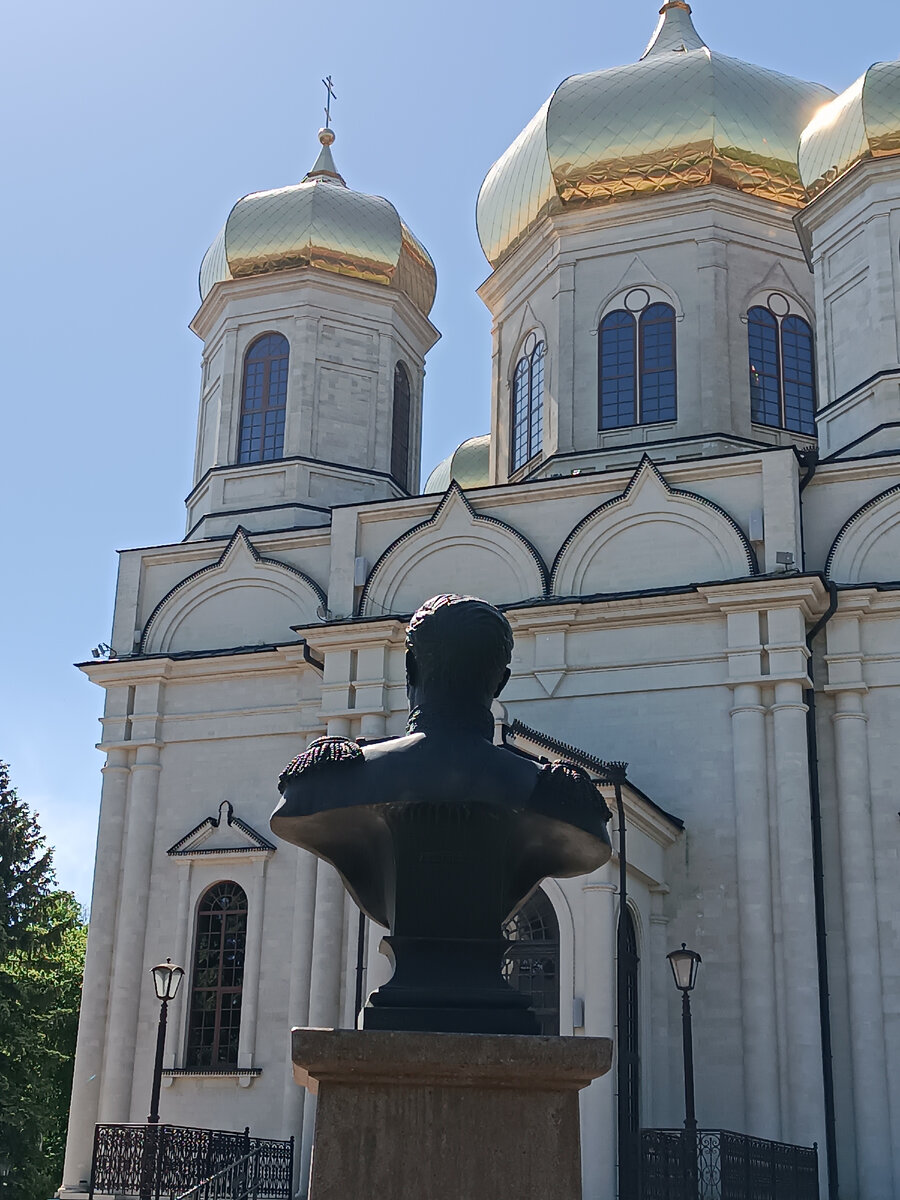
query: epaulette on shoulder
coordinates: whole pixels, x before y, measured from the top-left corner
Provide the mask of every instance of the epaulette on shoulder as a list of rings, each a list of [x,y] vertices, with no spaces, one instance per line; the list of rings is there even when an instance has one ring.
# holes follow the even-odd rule
[[[332,766],[344,766],[364,760],[362,749],[355,741],[346,738],[325,736],[314,740],[305,751],[290,762],[279,777],[279,791],[283,792],[288,782],[307,773]]]
[[[602,818],[608,822],[612,815],[603,796],[588,773],[582,768],[570,762],[558,761],[545,764],[541,768],[537,786],[547,799],[559,804],[580,803],[591,805],[600,809]]]

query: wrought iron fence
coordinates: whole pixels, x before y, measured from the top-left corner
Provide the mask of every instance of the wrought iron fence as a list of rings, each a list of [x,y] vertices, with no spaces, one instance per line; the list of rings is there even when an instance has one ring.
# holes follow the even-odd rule
[[[646,1130],[641,1130],[641,1200],[819,1200],[818,1147],[802,1147],[720,1130]]]
[[[257,1200],[260,1195],[259,1151],[254,1152],[235,1162],[178,1196],[176,1200]]]
[[[166,1125],[140,1124],[104,1124],[96,1125],[89,1194],[92,1200],[95,1195],[134,1196],[146,1200],[173,1200],[249,1156],[255,1159],[255,1196],[262,1200],[290,1200],[292,1193],[293,1139],[283,1141],[250,1137],[249,1128],[243,1132],[219,1131]]]

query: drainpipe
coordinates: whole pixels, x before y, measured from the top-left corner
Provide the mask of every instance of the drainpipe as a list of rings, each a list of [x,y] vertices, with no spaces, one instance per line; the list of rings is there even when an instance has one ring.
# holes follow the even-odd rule
[[[817,949],[819,1009],[822,1050],[827,1175],[830,1200],[839,1200],[835,1106],[827,949],[822,831],[813,651],[814,640],[838,609],[838,592],[835,582],[825,581],[829,594],[829,604],[827,610],[807,635],[809,686],[806,690],[807,719],[807,740],[810,790],[814,899]],[[813,462],[809,472],[801,487],[811,479],[816,466]]]
[[[815,475],[819,461],[819,454],[817,449],[811,449],[806,451],[798,452],[798,457],[801,463],[806,469],[806,473],[800,481],[798,490],[800,510],[800,534],[801,570],[806,570],[805,539],[804,523],[802,511],[803,505],[803,493]]]
[[[621,786],[625,771],[620,768],[612,776],[614,787],[618,829],[619,909],[617,928],[616,996],[617,1015],[616,1022],[618,1036],[617,1063],[618,1194],[621,1200],[628,1200],[637,1195],[639,1165],[639,1131],[636,1135],[638,1142],[635,1146],[635,1135],[628,1128],[629,1116],[627,1102],[628,1093],[627,1066],[623,1053],[622,1024],[627,1003],[625,992],[626,981],[623,967],[625,951],[625,919],[627,903],[627,867],[625,810]]]

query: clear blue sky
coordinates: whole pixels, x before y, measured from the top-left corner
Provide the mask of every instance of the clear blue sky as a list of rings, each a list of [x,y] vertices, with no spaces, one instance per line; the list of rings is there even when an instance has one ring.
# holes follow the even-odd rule
[[[444,337],[428,358],[423,462],[427,470],[466,436],[488,430],[489,320],[474,290],[488,272],[474,230],[474,202],[484,173],[565,75],[636,60],[654,29],[658,4],[650,0],[588,4],[458,0],[452,6],[342,0],[314,5],[283,0],[154,2],[22,0],[4,14],[6,48],[0,88],[4,126],[0,319],[3,342],[2,541],[0,748],[21,794],[35,807],[56,853],[60,882],[89,901],[100,782],[99,727],[102,693],[71,665],[109,636],[118,548],[180,540],[193,455],[200,345],[186,327],[198,303],[196,279],[201,256],[238,196],[298,181],[313,162],[322,115],[322,75],[335,79],[336,162],[351,187],[388,196],[430,250],[440,283],[433,318]],[[714,49],[842,90],[872,62],[900,53],[900,13],[895,0],[822,0],[696,0],[697,30]]]

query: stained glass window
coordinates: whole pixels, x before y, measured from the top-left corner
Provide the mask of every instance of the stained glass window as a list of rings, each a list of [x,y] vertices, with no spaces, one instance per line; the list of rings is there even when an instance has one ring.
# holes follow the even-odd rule
[[[279,334],[264,334],[251,345],[244,358],[240,436],[238,454],[238,463],[252,463],[277,459],[283,456],[284,431],[288,376],[289,346],[286,338]]]
[[[503,963],[504,976],[511,985],[529,997],[531,1006],[541,1025],[541,1033],[548,1035],[559,1035],[559,927],[551,902],[543,891],[538,890],[503,929],[509,943]]]
[[[197,916],[186,1061],[188,1067],[224,1068],[237,1066],[247,921],[247,900],[243,889],[234,882],[221,882],[209,889],[201,900]]]
[[[796,315],[776,316],[768,307],[754,306],[748,310],[748,336],[751,408],[752,422],[815,437],[816,386],[813,336],[811,326],[802,318]]]
[[[675,310],[663,302],[646,305],[637,320],[633,312],[617,309],[604,317],[599,328],[599,429],[604,430],[675,420],[677,413],[677,395],[675,341]]]
[[[516,471],[541,451],[543,430],[543,403],[546,347],[544,341],[538,341],[530,352],[523,355],[517,363],[513,378],[512,403],[511,471]]]
[[[408,374],[403,362],[398,362],[395,366],[393,388],[393,418],[392,429],[391,474],[404,488],[408,488],[411,404],[411,388]]]

